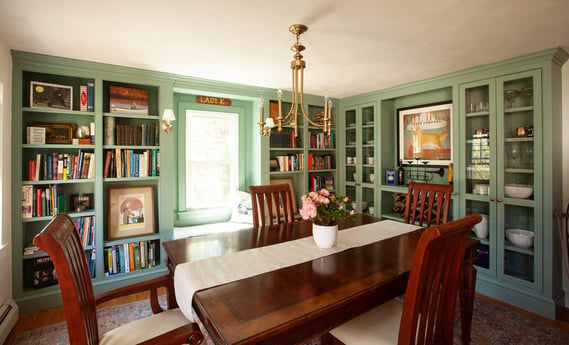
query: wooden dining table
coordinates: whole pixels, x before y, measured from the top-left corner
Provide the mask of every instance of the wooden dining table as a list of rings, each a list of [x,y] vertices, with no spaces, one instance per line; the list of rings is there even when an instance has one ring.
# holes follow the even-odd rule
[[[366,245],[345,250],[307,262],[293,265],[243,279],[199,290],[193,295],[192,308],[215,344],[296,344],[313,338],[405,292],[407,282],[416,246],[423,229],[417,230]],[[301,221],[233,232],[227,232],[163,242],[169,268],[174,273],[176,266],[187,262],[205,259],[254,248],[262,247],[312,236],[311,222]],[[467,239],[459,292],[459,300],[461,327],[461,338],[464,344],[469,344],[476,276],[476,271],[473,265],[479,240]],[[354,219],[346,219],[339,222],[339,230],[381,221],[380,217],[358,214]]]

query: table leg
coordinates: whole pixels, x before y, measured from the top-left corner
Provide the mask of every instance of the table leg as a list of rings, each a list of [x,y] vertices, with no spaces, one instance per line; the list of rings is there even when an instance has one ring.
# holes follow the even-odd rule
[[[471,328],[474,297],[477,271],[473,266],[476,256],[476,246],[471,246],[466,248],[465,258],[462,269],[459,291],[460,314],[461,320],[461,338],[464,345],[469,345],[471,338]]]

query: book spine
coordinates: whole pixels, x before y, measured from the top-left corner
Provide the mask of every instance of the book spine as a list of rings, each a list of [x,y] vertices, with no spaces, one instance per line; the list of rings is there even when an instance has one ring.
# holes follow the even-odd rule
[[[94,80],[88,80],[87,83],[87,88],[86,92],[87,100],[87,111],[90,112],[94,112]]]
[[[26,186],[22,186],[22,218],[32,218],[33,214],[33,186],[29,185],[24,185]]]
[[[80,111],[85,112],[87,111],[87,86],[85,85],[80,85]]]

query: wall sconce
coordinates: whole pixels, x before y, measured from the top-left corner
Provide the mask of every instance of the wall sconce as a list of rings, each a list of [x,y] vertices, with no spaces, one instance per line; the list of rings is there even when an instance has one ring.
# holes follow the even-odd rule
[[[272,128],[276,127],[276,125],[274,122],[273,118],[269,117],[266,120],[266,122],[264,122],[264,100],[265,99],[261,98],[260,117],[260,122],[257,123],[260,127],[260,134],[263,136],[269,136]]]
[[[173,126],[172,122],[176,120],[174,114],[173,109],[164,109],[163,113],[162,122],[162,128],[164,132],[168,133],[172,130]]]

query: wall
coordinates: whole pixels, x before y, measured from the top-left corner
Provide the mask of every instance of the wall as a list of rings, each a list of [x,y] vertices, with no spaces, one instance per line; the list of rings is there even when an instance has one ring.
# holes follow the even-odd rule
[[[569,133],[569,61],[562,68],[562,95],[563,133]],[[565,135],[563,138],[563,171],[569,172],[569,135]],[[569,178],[563,178],[563,199],[564,201],[563,205],[565,210],[565,205],[569,204]]]
[[[2,133],[0,133],[0,140],[2,141],[0,145],[0,170],[1,174],[0,185],[0,190],[2,197],[2,201],[0,205],[1,213],[0,217],[1,221],[0,262],[0,298],[0,305],[4,303],[7,299],[12,297],[11,250],[11,206],[11,189],[10,185],[11,177],[10,163],[11,141],[10,131],[11,125],[11,95],[12,73],[12,61],[10,51],[0,36],[0,96],[4,99],[0,103],[4,105],[0,111],[0,119],[2,126]]]

